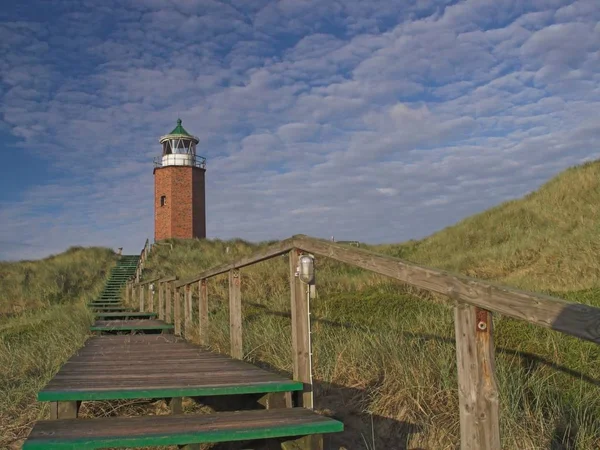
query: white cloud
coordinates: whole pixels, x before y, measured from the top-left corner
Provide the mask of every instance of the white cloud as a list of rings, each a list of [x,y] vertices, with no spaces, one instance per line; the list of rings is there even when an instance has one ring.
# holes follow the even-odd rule
[[[378,188],[375,190],[381,194],[387,196],[394,196],[398,194],[398,190],[393,188]]]

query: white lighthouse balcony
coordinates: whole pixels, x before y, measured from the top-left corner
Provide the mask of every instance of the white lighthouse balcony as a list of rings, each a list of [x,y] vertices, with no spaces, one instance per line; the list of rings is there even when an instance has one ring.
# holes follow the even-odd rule
[[[206,169],[206,159],[203,157],[191,154],[174,153],[176,154],[167,154],[160,157],[154,159],[154,164],[155,168],[158,168],[172,166],[188,166]]]

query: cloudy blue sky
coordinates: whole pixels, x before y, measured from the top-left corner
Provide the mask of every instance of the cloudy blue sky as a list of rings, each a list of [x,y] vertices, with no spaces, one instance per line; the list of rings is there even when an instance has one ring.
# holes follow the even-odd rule
[[[492,205],[527,193],[566,167],[600,157],[600,3],[596,0],[119,0],[22,0],[1,5],[0,19],[0,259],[36,258],[63,250],[70,245],[106,245],[136,252],[153,233],[153,189],[152,158],[160,153],[157,137],[171,130],[180,115],[186,128],[200,138],[199,152],[207,157],[207,224],[210,237],[258,240],[286,237],[296,233],[373,242],[390,242],[422,237]]]

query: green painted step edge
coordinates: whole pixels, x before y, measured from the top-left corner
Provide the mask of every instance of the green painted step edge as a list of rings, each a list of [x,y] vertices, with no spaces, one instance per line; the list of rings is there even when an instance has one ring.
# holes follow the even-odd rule
[[[155,317],[158,315],[155,313],[149,313],[129,312],[95,312],[95,318],[104,317],[114,318],[127,317]]]
[[[127,306],[122,304],[99,304],[95,305],[89,305],[87,306],[94,309],[101,308],[127,308]]]
[[[100,310],[106,309],[108,310],[113,309],[128,310],[128,308],[126,306],[122,305],[117,305],[115,306],[91,306],[91,309]]]
[[[87,305],[91,308],[96,308],[115,307],[125,307],[127,306],[122,304],[116,303],[112,304],[97,304]]]
[[[132,331],[155,330],[170,330],[175,327],[172,325],[166,324],[164,325],[152,325],[130,326],[121,326],[117,327],[113,326],[91,326],[89,331]]]
[[[108,306],[95,306],[91,308],[95,311],[92,312],[97,312],[116,311],[127,311],[127,307],[123,306],[116,307]]]
[[[212,443],[279,438],[341,432],[345,429],[342,422],[331,419],[324,422],[293,425],[278,425],[267,428],[241,428],[229,430],[214,430],[176,434],[163,433],[149,434],[137,437],[116,436],[109,438],[89,438],[85,437],[61,441],[57,439],[46,439],[38,441],[26,441],[22,448],[26,450],[91,450],[107,448],[125,448],[136,447],[182,445],[197,443]]]
[[[123,303],[118,300],[114,302],[91,302],[87,304],[90,306],[103,306],[101,305],[111,306],[115,305],[119,306],[123,304]]]
[[[91,391],[78,392],[68,391],[42,391],[38,393],[38,401],[75,401],[79,400],[83,401],[104,400],[131,399],[160,398],[207,396],[216,396],[250,394],[281,392],[301,391],[303,388],[303,383],[290,380],[289,381],[257,384],[249,384],[242,386],[216,387],[185,387],[164,389],[124,390],[115,389],[113,390]]]
[[[125,306],[92,306],[91,309],[95,310],[92,312],[107,312],[113,310],[129,311],[127,310],[129,309]]]
[[[100,306],[125,306],[120,302],[92,302],[94,303],[89,303],[88,306],[93,306],[91,307]]]
[[[302,425],[280,425],[269,428],[257,429],[252,428],[217,431],[216,430],[175,434],[153,434],[137,437],[116,436],[111,438],[81,438],[62,441],[54,439],[42,440],[38,442],[32,441],[26,441],[22,448],[26,450],[91,450],[107,448],[122,448],[156,446],[183,445],[197,443],[214,443],[288,437],[341,432],[345,428],[341,422],[331,419],[325,422]]]
[[[97,302],[92,302],[88,303],[88,306],[123,306],[123,303],[119,301],[108,302],[100,301],[95,301]]]

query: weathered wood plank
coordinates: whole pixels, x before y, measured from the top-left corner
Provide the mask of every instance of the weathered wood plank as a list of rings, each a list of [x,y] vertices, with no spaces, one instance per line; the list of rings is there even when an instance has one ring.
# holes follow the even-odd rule
[[[174,297],[174,319],[175,335],[181,336],[181,289],[176,287]]]
[[[498,391],[495,374],[495,363],[493,343],[493,325],[491,313],[460,302],[455,307],[455,323],[457,363],[458,371],[460,422],[460,440],[461,450],[501,450],[499,423],[499,408]]]
[[[208,345],[209,341],[208,335],[209,337],[208,328],[209,327],[208,316],[209,313],[208,304],[207,279],[199,280],[199,323],[200,343],[203,345]]]
[[[291,311],[292,325],[293,368],[294,372],[294,380],[303,382],[304,386],[304,390],[301,400],[302,406],[309,409],[313,408],[312,370],[311,363],[311,349],[309,303],[308,296],[308,286],[301,281],[298,276],[298,265],[300,253],[296,248],[289,253],[290,265]]]
[[[146,285],[156,282],[160,280],[160,278],[155,278],[147,280],[146,280],[142,282],[138,283],[143,286]]]
[[[164,307],[164,295],[165,283],[158,282],[160,283],[157,284],[158,288],[158,316],[160,320],[165,320]]]
[[[167,284],[166,282],[166,294],[165,303],[166,301],[165,310],[165,321],[168,323],[172,323],[172,307],[173,289],[172,282],[168,282]]]
[[[193,291],[191,285],[186,285],[184,289],[185,289],[185,334],[186,338],[191,339],[192,317],[192,309],[193,297],[192,299]]]
[[[145,289],[142,285],[138,285],[139,293],[139,310],[140,312],[144,312],[145,308]]]
[[[169,406],[171,411],[171,414],[175,415],[176,414],[182,414],[183,412],[182,399],[183,401],[182,397],[176,397],[174,398],[170,398],[168,401]]]
[[[416,287],[442,294],[475,306],[558,331],[600,344],[600,308],[565,301],[561,299],[540,294],[522,291],[516,289],[487,282],[444,271],[421,266],[398,259],[355,248],[348,248],[325,241],[304,236],[293,237],[294,245],[303,250],[340,261],[396,279]]]
[[[260,410],[225,412],[210,414],[157,415],[153,416],[97,418],[90,420],[41,421],[36,424],[23,448],[27,450],[47,450],[55,448],[76,448],[82,450],[105,448],[132,448],[190,444],[195,443],[210,443],[285,438],[316,434],[330,433],[343,431],[343,423],[301,408],[290,408],[283,410]],[[302,449],[319,450],[323,448],[314,446]]]
[[[81,402],[77,401],[59,401],[57,402],[51,402],[50,408],[51,410],[51,420],[68,419],[76,419],[78,416],[79,409]]]
[[[154,291],[155,290],[151,289],[151,285],[148,285],[148,312],[154,312]]]
[[[242,323],[241,285],[241,278],[239,270],[232,269],[229,273],[229,298],[230,320],[230,334],[231,356],[238,359],[243,359]]]
[[[312,434],[314,435],[303,436],[303,437],[291,440],[287,440],[281,443],[281,450],[324,450],[323,436],[320,434]]]

